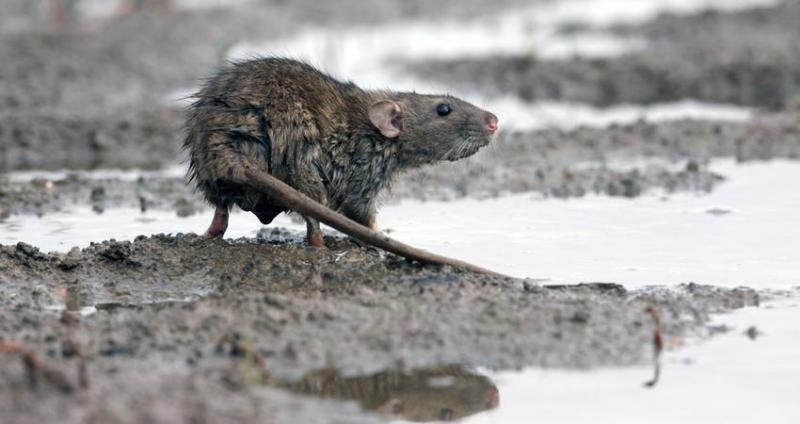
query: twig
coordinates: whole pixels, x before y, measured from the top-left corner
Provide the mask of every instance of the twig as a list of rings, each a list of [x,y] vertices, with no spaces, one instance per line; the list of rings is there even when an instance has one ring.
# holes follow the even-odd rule
[[[0,353],[15,354],[19,356],[23,361],[28,375],[31,386],[37,385],[37,375],[41,375],[44,379],[52,384],[64,393],[70,393],[74,390],[74,386],[63,373],[59,371],[46,366],[36,353],[20,344],[15,342],[0,341]]]
[[[654,365],[654,375],[652,379],[644,383],[645,387],[650,388],[654,387],[658,382],[660,377],[661,365],[660,359],[663,349],[663,341],[660,317],[659,313],[654,307],[648,306],[644,311],[650,314],[654,322],[653,345],[654,353],[653,357]]]
[[[425,251],[400,242],[360,224],[324,206],[294,189],[290,186],[260,169],[249,164],[244,164],[244,175],[247,179],[246,183],[258,190],[262,191],[288,208],[326,224],[365,243],[412,260],[427,264],[447,265],[478,273],[488,274],[509,277],[504,275],[470,263],[450,258]]]
[[[88,388],[89,384],[88,371],[87,372],[86,358],[76,337],[76,328],[78,323],[78,319],[73,309],[79,308],[80,304],[77,287],[78,281],[74,282],[76,290],[71,290],[72,287],[63,287],[60,291],[65,307],[62,313],[61,321],[65,328],[65,335],[64,346],[69,355],[77,357],[77,376],[80,388]]]
[[[86,360],[85,356],[75,336],[75,324],[77,320],[72,312],[70,312],[65,309],[62,315],[62,323],[66,326],[67,333],[65,341],[65,345],[71,354],[75,355],[78,359],[77,366],[77,371],[78,381],[81,388],[88,388],[89,382]]]

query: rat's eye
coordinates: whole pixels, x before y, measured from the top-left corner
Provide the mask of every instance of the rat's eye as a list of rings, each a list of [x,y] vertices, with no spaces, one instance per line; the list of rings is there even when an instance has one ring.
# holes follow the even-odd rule
[[[442,103],[437,106],[436,110],[438,115],[443,117],[446,116],[451,113],[452,109],[451,108],[448,104],[444,103]]]

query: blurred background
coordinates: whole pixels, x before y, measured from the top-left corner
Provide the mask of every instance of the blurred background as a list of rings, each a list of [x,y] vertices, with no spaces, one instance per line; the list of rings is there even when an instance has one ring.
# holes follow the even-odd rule
[[[789,107],[798,98],[798,57],[795,44],[797,3],[772,0],[593,0],[504,0],[488,3],[475,0],[457,1],[385,0],[370,2],[339,0],[326,2],[264,0],[2,0],[0,58],[0,114],[3,170],[116,167],[153,169],[176,163],[181,118],[177,114],[200,81],[228,60],[275,54],[301,58],[366,87],[452,92],[482,104],[503,118],[503,129],[571,128],[633,122],[644,117],[659,120],[693,117],[729,120],[744,120],[754,108],[777,110]]]

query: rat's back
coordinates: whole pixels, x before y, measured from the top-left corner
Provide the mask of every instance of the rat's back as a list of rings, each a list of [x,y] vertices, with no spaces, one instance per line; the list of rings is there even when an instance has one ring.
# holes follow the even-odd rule
[[[196,100],[189,109],[184,147],[190,154],[189,176],[212,205],[227,208],[235,204],[246,210],[256,212],[261,196],[236,183],[244,178],[240,173],[242,161],[262,168],[286,182],[298,166],[304,166],[301,153],[304,139],[310,142],[319,138],[320,117],[330,116],[344,101],[341,97],[342,88],[353,85],[341,83],[328,75],[303,62],[282,58],[265,58],[232,64],[209,79],[195,96]],[[314,181],[296,181],[310,195],[316,189]]]

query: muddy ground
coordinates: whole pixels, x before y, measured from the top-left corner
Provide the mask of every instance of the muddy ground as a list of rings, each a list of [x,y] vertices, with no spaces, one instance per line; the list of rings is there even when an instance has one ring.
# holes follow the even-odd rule
[[[21,361],[3,361],[0,403],[5,411],[39,411],[31,417],[47,420],[68,409],[76,422],[90,418],[117,422],[166,421],[176,414],[184,421],[217,422],[232,405],[244,404],[236,413],[257,416],[272,423],[271,415],[289,414],[299,401],[284,403],[285,395],[256,387],[273,384],[284,385],[313,371],[332,368],[344,375],[368,376],[386,370],[430,369],[455,364],[513,369],[522,365],[577,367],[638,364],[650,357],[655,326],[645,307],[657,305],[665,333],[672,338],[720,330],[705,328],[710,314],[759,303],[759,294],[750,289],[723,289],[691,284],[675,290],[657,289],[629,292],[621,286],[609,283],[578,286],[545,286],[537,282],[485,276],[434,267],[420,267],[370,249],[359,248],[344,240],[327,240],[331,248],[321,252],[276,235],[263,240],[209,241],[193,235],[139,237],[131,242],[105,242],[64,254],[45,254],[26,244],[0,247],[0,286],[3,290],[0,331],[40,353],[47,365],[65,371],[71,386],[60,390],[46,380],[30,390]],[[76,368],[80,360],[65,343],[69,331],[56,307],[63,306],[65,291],[68,307],[77,311],[93,305],[98,311],[81,319],[73,331],[88,366],[89,389],[79,389]],[[204,404],[202,410],[176,410],[169,405],[186,401],[189,396],[193,405]],[[477,407],[471,401],[453,410]],[[443,405],[453,394],[441,393]]]
[[[665,336],[672,341],[712,335],[727,329],[708,325],[712,314],[757,304],[779,294],[687,284],[674,289],[654,288],[632,291],[610,282],[548,287],[547,282],[476,275],[449,268],[424,267],[358,245],[346,238],[327,236],[328,250],[307,249],[295,234],[269,228],[256,239],[209,241],[192,234],[142,236],[130,241],[104,241],[65,253],[47,253],[25,243],[0,247],[0,341],[18,343],[36,354],[33,374],[12,352],[0,353],[0,421],[19,422],[377,422],[387,413],[419,420],[455,418],[497,406],[497,388],[474,367],[499,369],[533,366],[577,368],[650,364],[655,326],[647,306],[659,311]],[[730,14],[707,13],[692,17],[665,16],[646,24],[606,30],[648,37],[649,49],[613,59],[546,61],[517,57],[414,64],[420,75],[434,79],[444,68],[449,79],[488,93],[510,92],[527,99],[567,99],[603,105],[625,102],[650,103],[687,97],[759,107],[754,119],[747,122],[684,121],[591,128],[502,133],[494,144],[467,161],[428,167],[397,179],[385,201],[501,196],[507,193],[533,191],[556,197],[575,197],[590,193],[634,197],[653,189],[710,191],[726,180],[707,165],[711,159],[762,160],[800,158],[800,128],[797,105],[800,69],[793,37],[800,8],[794,1],[776,8]],[[182,10],[161,14],[138,14],[56,31],[38,26],[1,32],[0,68],[0,221],[13,214],[38,214],[84,206],[112,213],[116,207],[170,210],[183,217],[207,209],[180,175],[181,111],[170,93],[184,92],[216,66],[234,41],[261,40],[287,34],[302,23],[380,23],[398,12],[409,18],[444,13],[467,16],[470,3],[385,0],[354,9],[352,2],[272,2],[267,8],[236,8],[224,11]],[[148,169],[138,177],[90,173],[91,169]],[[348,405],[292,395],[292,391],[357,401]],[[67,170],[59,174],[25,175],[8,171]],[[377,414],[361,414],[358,405]]]

